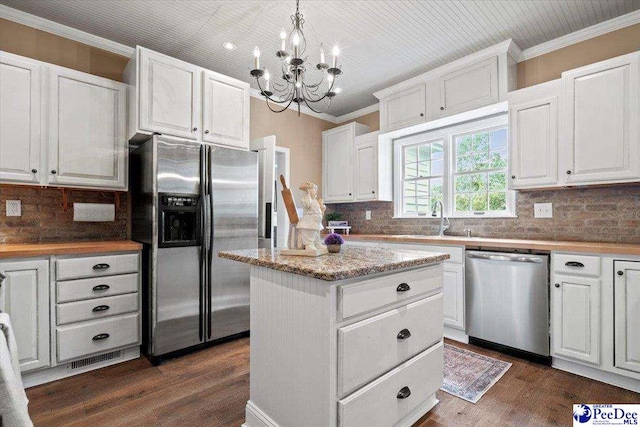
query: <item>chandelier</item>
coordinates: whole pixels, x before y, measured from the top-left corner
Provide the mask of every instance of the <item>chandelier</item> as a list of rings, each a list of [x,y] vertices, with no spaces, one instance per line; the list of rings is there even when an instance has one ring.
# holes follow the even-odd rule
[[[307,44],[303,31],[304,20],[303,16],[299,11],[299,0],[296,0],[296,13],[291,16],[292,29],[288,35],[283,27],[280,34],[280,48],[275,55],[280,59],[281,77],[270,85],[271,76],[269,70],[260,68],[260,49],[256,46],[254,50],[254,69],[249,73],[255,78],[261,94],[265,99],[268,107],[271,111],[279,113],[287,109],[293,103],[297,104],[298,116],[300,115],[300,108],[303,104],[316,113],[324,112],[330,107],[332,99],[340,92],[339,88],[334,89],[335,80],[342,72],[337,62],[340,51],[337,44],[333,46],[332,53],[333,57],[331,66],[325,62],[324,46],[321,42],[319,54],[321,59],[315,66],[315,74],[320,74],[319,79],[315,77],[316,81],[311,83],[309,75],[314,67],[309,64],[309,59],[305,56]]]

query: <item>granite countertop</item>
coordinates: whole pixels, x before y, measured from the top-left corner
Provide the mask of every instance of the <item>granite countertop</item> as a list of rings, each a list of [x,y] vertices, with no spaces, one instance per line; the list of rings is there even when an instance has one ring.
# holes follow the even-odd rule
[[[333,281],[351,278],[444,261],[450,258],[448,254],[398,249],[358,247],[343,246],[341,252],[337,254],[329,254],[316,257],[294,256],[281,255],[279,249],[258,249],[227,251],[219,252],[220,257],[259,266],[315,278],[327,281]]]
[[[366,235],[351,234],[342,236],[345,240],[356,241],[380,241],[392,243],[411,243],[441,245],[460,245],[469,248],[492,249],[514,249],[592,253],[627,255],[640,255],[640,244],[592,242],[533,240],[525,239],[493,238],[475,237],[453,236],[448,235],[442,236],[402,235]]]
[[[39,256],[45,256],[69,254],[81,254],[100,253],[130,251],[137,251],[142,249],[142,244],[133,241],[126,240],[122,241],[69,242],[57,243],[35,243],[13,244],[0,244],[0,258],[28,257]]]

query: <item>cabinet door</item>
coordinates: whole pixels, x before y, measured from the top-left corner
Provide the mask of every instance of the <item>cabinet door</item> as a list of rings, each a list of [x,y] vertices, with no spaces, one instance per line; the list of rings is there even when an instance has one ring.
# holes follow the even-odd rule
[[[204,106],[203,115],[203,141],[245,149],[249,149],[249,137],[250,85],[220,74],[211,72],[203,72],[203,79]]]
[[[125,135],[126,111],[126,85],[107,79],[71,70],[53,67],[50,72],[50,100],[48,182],[52,185],[114,189],[127,189],[127,143]]]
[[[600,280],[589,278],[571,276],[555,275],[554,287],[551,293],[553,349],[555,355],[568,357],[592,363],[599,364],[600,340]]]
[[[355,146],[356,158],[356,200],[372,200],[376,199],[378,177],[377,158],[377,143],[371,143]]]
[[[49,280],[49,260],[30,260],[28,261],[0,262],[0,272],[7,277],[0,285],[0,309],[9,314],[16,340],[21,371],[25,372],[49,366],[50,360]]]
[[[510,156],[511,188],[515,189],[530,188],[557,185],[558,179],[557,171],[558,167],[557,155],[558,147],[558,97],[555,96],[516,104],[510,107],[509,111],[510,135]]]
[[[143,48],[140,52],[139,111],[140,128],[146,131],[175,136],[196,140],[200,134],[199,127],[201,108],[199,68],[193,65]]]
[[[638,329],[640,322],[640,262],[631,262],[615,261],[614,303],[615,355],[614,366],[640,373],[640,333]]]
[[[444,263],[443,268],[444,272],[443,287],[443,300],[444,308],[443,312],[444,318],[444,325],[455,328],[464,330],[465,325],[464,316],[464,308],[465,304],[464,295],[464,279],[463,266],[446,263]]]
[[[352,126],[346,126],[323,132],[323,198],[325,202],[350,201],[354,200],[353,191],[353,186],[354,164],[353,160],[354,142],[354,130]]]
[[[598,183],[640,179],[640,160],[639,119],[638,54],[634,53],[563,73],[565,108],[566,156],[566,179],[568,183]]]
[[[425,84],[419,84],[417,86],[407,89],[383,99],[381,108],[382,124],[384,130],[390,130],[397,129],[424,122],[426,121],[426,105]]]
[[[440,108],[442,117],[454,114],[498,102],[499,98],[498,85],[498,73],[497,56],[463,68],[457,71],[447,74],[440,78],[440,98],[441,104]]]
[[[20,58],[3,52],[0,57],[0,182],[17,183],[39,184],[42,176],[41,165],[41,120],[42,116],[41,76],[42,72],[39,63]]]

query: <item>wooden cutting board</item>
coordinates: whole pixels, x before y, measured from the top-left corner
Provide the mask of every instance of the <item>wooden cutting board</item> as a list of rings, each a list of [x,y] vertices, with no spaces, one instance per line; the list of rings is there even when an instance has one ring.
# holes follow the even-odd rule
[[[299,220],[296,207],[295,201],[292,194],[290,189],[287,187],[285,179],[283,175],[280,175],[280,179],[283,189],[281,192],[286,210],[291,224],[297,224]]]

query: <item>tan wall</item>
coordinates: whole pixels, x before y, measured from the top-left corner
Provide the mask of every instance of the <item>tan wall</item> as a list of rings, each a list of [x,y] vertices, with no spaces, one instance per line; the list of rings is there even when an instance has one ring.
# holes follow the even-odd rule
[[[276,145],[290,149],[291,180],[290,187],[295,188],[294,195],[299,196],[300,194],[297,189],[300,184],[306,181],[311,181],[318,184],[321,195],[322,176],[321,172],[322,166],[322,132],[335,126],[333,123],[302,113],[298,118],[297,111],[289,110],[277,114],[270,111],[263,100],[251,97],[251,126],[250,133],[251,139],[272,135],[276,135]]]
[[[518,68],[518,87],[522,88],[560,78],[562,72],[600,61],[640,50],[640,23],[602,35],[519,63]]]
[[[334,126],[339,126],[350,123],[355,121],[362,124],[369,126],[370,132],[374,132],[380,130],[380,115],[379,111],[377,111],[358,117],[355,119],[345,122],[343,122]]]
[[[0,18],[0,50],[80,71],[119,81],[122,81],[122,73],[128,62],[129,58],[109,52],[30,27]]]

